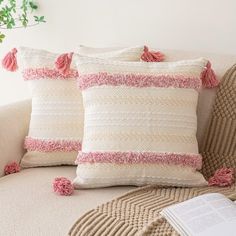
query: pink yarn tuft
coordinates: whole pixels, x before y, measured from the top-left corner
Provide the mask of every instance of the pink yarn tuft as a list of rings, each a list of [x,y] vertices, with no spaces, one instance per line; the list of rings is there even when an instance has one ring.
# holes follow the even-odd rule
[[[157,164],[174,165],[189,166],[195,169],[201,169],[202,165],[202,159],[201,155],[195,154],[186,154],[164,153],[141,152],[91,152],[87,153],[83,152],[80,152],[77,157],[76,164],[91,163],[89,164],[96,163],[104,163],[127,164]]]
[[[25,139],[24,145],[25,149],[29,150],[30,151],[49,152],[53,152],[57,151],[58,152],[65,152],[80,151],[81,149],[81,142],[77,140],[56,140],[50,139],[46,140],[34,138],[27,136]]]
[[[187,88],[191,88],[196,90],[200,89],[202,84],[200,79],[196,77],[192,77],[188,76],[188,77],[181,75],[151,75],[129,74],[122,74],[114,73],[116,74],[111,74],[104,72],[98,72],[100,73],[87,74],[79,76],[78,84],[79,88],[83,90],[95,86],[109,85],[114,86],[123,86],[121,85],[132,87],[164,87]]]
[[[146,46],[144,46],[144,50],[142,56],[141,54],[141,58],[143,61],[150,62],[159,62],[164,61],[165,55],[158,51],[157,52],[153,51],[149,51],[148,47]]]
[[[4,68],[9,71],[13,72],[17,70],[18,68],[16,56],[17,50],[16,48],[13,48],[10,53],[9,51],[3,59],[2,62],[3,69]]]
[[[74,191],[74,187],[69,179],[68,179],[64,177],[57,177],[56,179],[55,177],[53,184],[53,188],[54,192],[60,194],[58,195],[62,195],[67,196],[72,195],[72,194]]]
[[[6,175],[7,175],[19,172],[21,168],[20,168],[19,164],[15,162],[10,162],[12,163],[7,164],[4,169],[5,176]]]
[[[216,170],[216,171],[212,177],[208,180],[208,185],[211,186],[217,186],[221,187],[230,186],[234,183],[234,170],[233,168],[229,168],[223,167],[223,168]]]
[[[66,53],[61,55],[56,59],[55,64],[56,68],[61,74],[65,76],[69,74],[70,70],[70,66],[72,61],[73,52],[69,53]]]
[[[202,84],[205,88],[213,88],[218,86],[219,84],[219,80],[217,80],[216,75],[214,71],[211,67],[211,62],[210,64],[209,60],[206,66],[206,69],[203,71],[201,76]]]

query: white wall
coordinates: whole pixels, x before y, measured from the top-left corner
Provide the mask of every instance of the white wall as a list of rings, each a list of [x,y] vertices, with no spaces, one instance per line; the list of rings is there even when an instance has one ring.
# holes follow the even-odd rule
[[[10,30],[4,32],[7,36],[5,42],[0,45],[0,56],[2,57],[11,47],[17,47],[21,45],[63,52],[74,50],[78,44],[83,44],[94,46],[115,46],[138,45],[146,44],[154,47],[161,48],[193,50],[221,53],[236,54],[236,13],[235,15],[236,4],[236,0],[66,0],[46,0],[48,1],[38,0],[40,7],[40,14],[45,15],[47,23],[42,25],[26,29]],[[0,105],[23,99],[30,96],[26,83],[22,79],[19,72],[15,73],[6,72],[0,69]]]

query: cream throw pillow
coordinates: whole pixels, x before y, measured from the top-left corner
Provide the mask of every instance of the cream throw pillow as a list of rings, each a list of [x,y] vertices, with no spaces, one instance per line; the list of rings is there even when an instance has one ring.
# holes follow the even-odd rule
[[[180,186],[198,186],[205,185],[206,181],[198,171],[202,165],[202,158],[198,151],[198,145],[196,137],[197,125],[196,109],[198,98],[198,92],[201,87],[201,81],[200,77],[205,68],[207,61],[203,59],[189,60],[174,62],[153,63],[139,62],[121,62],[85,57],[78,57],[77,66],[80,73],[78,84],[82,92],[85,113],[84,128],[84,135],[82,149],[77,158],[77,176],[74,181],[75,187],[84,188],[102,187],[116,185],[137,185],[154,184]]]
[[[75,161],[78,152],[81,148],[81,144],[83,135],[83,119],[84,115],[82,98],[81,93],[77,88],[76,84],[76,80],[78,73],[73,60],[72,59],[71,68],[69,74],[65,76],[60,74],[55,68],[55,62],[59,54],[52,53],[46,51],[21,47],[19,53],[21,58],[20,62],[23,76],[29,85],[32,95],[32,110],[29,131],[28,135],[25,140],[25,147],[27,151],[21,162],[22,167],[48,166],[57,165],[73,165]],[[132,48],[130,49],[123,49],[122,56],[128,58],[136,50]],[[136,59],[132,56],[132,59],[140,60],[141,51],[139,47]],[[120,53],[115,53],[117,59]],[[110,55],[113,60],[112,55]]]
[[[84,56],[95,57],[105,59],[110,59],[118,61],[139,61],[143,52],[144,48],[144,46],[140,46],[123,48],[116,48],[112,47],[104,48],[97,48],[80,45],[77,52],[78,52],[79,55]]]

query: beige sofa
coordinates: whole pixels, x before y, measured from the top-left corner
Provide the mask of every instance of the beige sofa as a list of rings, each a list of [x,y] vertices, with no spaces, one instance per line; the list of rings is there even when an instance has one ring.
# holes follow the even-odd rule
[[[53,193],[52,188],[52,182],[55,177],[60,176],[64,176],[71,179],[75,178],[75,167],[69,166],[36,168],[24,169],[19,173],[2,177],[4,166],[11,161],[20,161],[25,151],[23,148],[24,137],[27,135],[30,117],[31,105],[30,100],[17,103],[1,107],[0,110],[0,205],[0,235],[9,236],[19,235],[20,236],[36,236],[41,235],[54,236],[66,235],[72,225],[82,214],[98,205],[126,192],[134,188],[130,186],[75,191],[74,195],[67,197],[59,196]],[[200,57],[205,57],[210,60],[219,78],[221,78],[227,69],[236,62],[236,56],[231,55],[217,55],[202,53],[196,53],[162,50],[167,56],[167,60],[175,60]],[[200,147],[215,94],[215,89],[210,90],[205,90],[201,91],[198,107],[198,131],[197,135]]]

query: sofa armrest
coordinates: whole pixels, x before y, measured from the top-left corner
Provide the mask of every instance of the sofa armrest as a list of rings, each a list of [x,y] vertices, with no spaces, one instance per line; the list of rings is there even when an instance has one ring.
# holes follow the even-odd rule
[[[31,100],[23,101],[0,107],[0,178],[4,173],[4,168],[6,164],[12,161],[19,163],[21,159],[25,152],[23,145],[24,139],[28,132],[30,118],[31,108]]]

